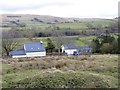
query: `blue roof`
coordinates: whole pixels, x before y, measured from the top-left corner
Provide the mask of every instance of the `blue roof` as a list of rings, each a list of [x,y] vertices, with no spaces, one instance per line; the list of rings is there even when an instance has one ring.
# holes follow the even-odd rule
[[[93,49],[89,46],[81,46],[77,48],[80,49],[86,49],[88,50]]]
[[[9,55],[26,55],[24,50],[22,49],[18,49],[20,50],[16,50],[9,52]]]
[[[63,45],[66,50],[69,49],[77,49],[77,46],[73,44],[69,44],[67,45]]]
[[[26,52],[40,52],[45,51],[45,47],[43,46],[44,45],[39,42],[33,42],[31,43],[27,43],[25,44],[25,48],[24,48]]]

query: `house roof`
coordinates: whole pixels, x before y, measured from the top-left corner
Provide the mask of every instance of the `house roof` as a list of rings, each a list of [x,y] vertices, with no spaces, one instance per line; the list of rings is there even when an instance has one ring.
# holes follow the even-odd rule
[[[31,42],[33,43],[28,43],[24,44],[25,53],[26,52],[40,52],[45,51],[45,47],[43,46],[44,45],[39,42]]]
[[[77,46],[73,44],[70,44],[66,45],[62,45],[65,47],[63,48],[67,50],[68,49],[77,49]]]
[[[17,50],[16,50],[9,52],[9,55],[26,55],[25,52],[25,50],[21,49]]]
[[[78,47],[79,50],[83,49],[87,49],[88,50],[93,49],[89,46],[82,46]]]

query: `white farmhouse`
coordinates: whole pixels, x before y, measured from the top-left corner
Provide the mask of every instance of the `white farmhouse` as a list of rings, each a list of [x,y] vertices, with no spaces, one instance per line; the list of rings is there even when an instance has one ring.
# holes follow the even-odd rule
[[[77,46],[76,46],[73,44],[69,44],[67,45],[63,45],[61,46],[62,52],[63,53],[67,53],[67,55],[73,55],[75,51],[76,53],[77,51]]]
[[[24,48],[22,49],[12,51],[8,54],[13,58],[17,58],[30,57],[37,57],[46,56],[46,52],[45,48],[41,42],[30,42],[32,43],[28,43],[24,44]]]

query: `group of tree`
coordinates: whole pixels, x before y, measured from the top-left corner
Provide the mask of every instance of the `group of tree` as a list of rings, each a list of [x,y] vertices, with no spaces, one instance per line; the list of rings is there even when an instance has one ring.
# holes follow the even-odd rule
[[[8,32],[2,32],[2,55],[7,55],[8,56],[10,51],[14,50],[18,44],[18,41],[13,37],[16,37],[16,33],[14,32],[6,31]]]
[[[49,53],[49,51],[54,52],[52,51],[59,52],[60,54],[61,50],[61,46],[65,44],[67,44],[74,43],[74,39],[72,38],[67,37],[63,37],[63,33],[58,32],[54,30],[53,29],[51,40],[49,37],[47,40],[47,48]]]
[[[103,34],[102,34],[95,39],[94,38],[91,45],[93,49],[94,54],[95,53],[104,53],[102,54],[108,53],[115,54],[120,53],[119,47],[120,43],[120,36],[119,34],[117,39],[107,31]]]
[[[46,51],[51,53],[51,52],[55,51],[55,46],[51,39],[49,37],[47,40],[47,46]]]

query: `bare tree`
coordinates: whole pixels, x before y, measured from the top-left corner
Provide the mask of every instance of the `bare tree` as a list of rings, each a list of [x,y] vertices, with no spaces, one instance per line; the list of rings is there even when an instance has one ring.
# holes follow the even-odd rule
[[[56,31],[58,30],[53,30],[52,37],[53,40],[55,44],[56,48],[57,49],[58,49],[59,54],[60,52],[61,46],[64,44],[69,44],[74,42],[74,39],[73,39],[69,37],[63,36],[65,35],[61,32]]]
[[[18,43],[15,39],[14,36],[15,38],[15,33],[14,32],[6,31],[7,32],[2,32],[2,54],[6,53],[7,56],[9,56],[9,52],[16,48],[16,47]]]
[[[20,33],[22,37],[27,38],[31,41],[33,41],[33,37],[34,39],[36,37],[36,33],[38,33],[33,29],[35,28],[25,28],[27,27],[23,28],[23,30],[18,32]]]
[[[63,36],[57,36],[59,37],[54,37],[54,39],[56,47],[59,51],[60,54],[60,52],[61,46],[65,44],[70,44],[74,42],[75,41],[71,38],[70,38]]]

